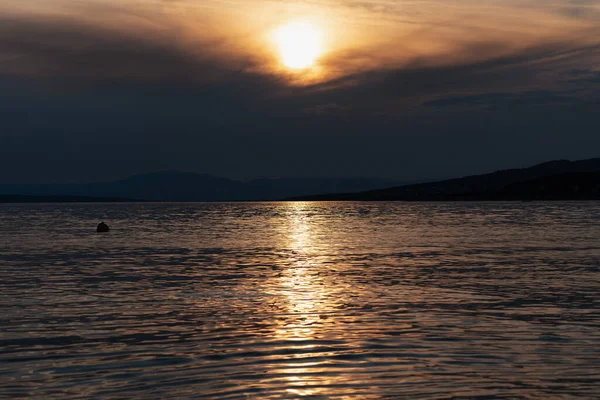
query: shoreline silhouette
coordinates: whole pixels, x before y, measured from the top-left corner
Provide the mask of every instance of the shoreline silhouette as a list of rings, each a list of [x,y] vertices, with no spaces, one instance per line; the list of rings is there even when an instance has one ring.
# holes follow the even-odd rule
[[[0,203],[51,203],[74,202],[202,202],[287,201],[522,201],[545,200],[600,200],[600,158],[578,161],[556,160],[526,168],[502,170],[491,173],[423,183],[402,184],[390,180],[365,178],[297,178],[257,179],[246,182],[187,172],[169,171],[143,174],[115,182],[65,185],[0,185]]]

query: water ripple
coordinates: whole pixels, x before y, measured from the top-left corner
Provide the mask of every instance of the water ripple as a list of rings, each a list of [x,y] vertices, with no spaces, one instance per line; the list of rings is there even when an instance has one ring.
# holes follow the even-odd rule
[[[422,204],[378,203],[145,204],[77,205],[4,205],[0,207],[0,398],[145,398],[294,399],[386,399],[576,399],[600,397],[600,203],[440,203]],[[97,235],[93,228],[103,218],[113,228],[109,235]]]

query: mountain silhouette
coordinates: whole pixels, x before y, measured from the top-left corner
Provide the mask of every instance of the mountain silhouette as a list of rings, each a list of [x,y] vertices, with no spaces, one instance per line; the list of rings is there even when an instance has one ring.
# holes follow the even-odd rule
[[[293,200],[321,200],[392,201],[396,200],[411,201],[491,200],[539,200],[600,199],[600,158],[579,161],[559,160],[544,163],[527,168],[503,170],[491,173],[435,182],[399,186],[376,190],[342,194],[328,194],[295,198]]]
[[[58,196],[12,195],[0,195],[0,203],[59,203],[68,202],[75,203],[98,202],[104,203],[115,202],[128,202],[137,201],[132,199],[118,198],[95,197],[73,196]]]
[[[57,196],[104,197],[134,199],[146,201],[200,202],[207,201],[258,201],[279,200],[289,197],[313,195],[320,193],[338,193],[367,190],[387,187],[398,183],[390,180],[365,178],[280,178],[240,181],[203,174],[177,171],[162,171],[135,175],[128,178],[111,182],[80,184],[13,185],[0,185],[0,195]]]
[[[163,171],[140,174],[113,182],[78,184],[12,185],[0,185],[0,202],[60,202],[111,201],[158,201],[189,202],[234,201],[304,200],[413,201],[496,200],[539,200],[600,199],[600,158],[579,161],[560,160],[547,162],[527,168],[502,170],[491,173],[441,181],[398,186],[396,182],[381,179],[361,178],[270,178],[241,181],[204,174],[176,171]]]

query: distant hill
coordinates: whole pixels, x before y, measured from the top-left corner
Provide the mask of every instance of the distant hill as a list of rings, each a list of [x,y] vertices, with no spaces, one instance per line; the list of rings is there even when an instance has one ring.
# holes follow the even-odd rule
[[[414,184],[360,192],[356,193],[336,194],[328,194],[295,198],[297,200],[324,200],[389,201],[397,200],[410,201],[492,200],[572,200],[600,199],[600,158],[578,161],[559,160],[536,165],[528,168],[503,170],[487,174],[472,176],[429,183]]]
[[[240,181],[203,174],[175,171],[164,171],[136,175],[129,178],[112,182],[81,184],[17,185],[0,185],[0,195],[53,196],[108,197],[136,199],[147,201],[181,201],[185,202],[208,201],[241,201],[278,200],[289,197],[314,195],[320,193],[337,193],[361,191],[387,187],[399,183],[390,180],[363,178],[291,178],[261,179],[246,181]]]
[[[64,202],[81,203],[100,202],[104,203],[111,202],[131,202],[137,200],[117,198],[93,197],[69,196],[38,196],[16,195],[0,195],[0,203],[60,203]]]

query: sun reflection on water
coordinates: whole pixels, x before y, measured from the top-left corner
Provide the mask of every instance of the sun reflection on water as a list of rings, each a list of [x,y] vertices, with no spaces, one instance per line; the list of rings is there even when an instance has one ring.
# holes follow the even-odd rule
[[[313,221],[308,213],[310,206],[305,203],[290,203],[287,210],[288,216],[287,234],[284,238],[284,246],[291,250],[293,255],[285,271],[281,274],[279,284],[281,296],[285,303],[285,318],[276,331],[276,336],[278,340],[298,343],[294,346],[298,352],[281,369],[275,372],[286,375],[287,384],[292,387],[287,389],[288,393],[299,396],[311,396],[320,394],[320,390],[314,387],[327,387],[333,383],[333,376],[325,376],[315,375],[320,371],[326,370],[319,363],[305,360],[316,355],[311,350],[318,347],[316,343],[322,338],[323,320],[324,314],[328,312],[328,286],[319,271],[314,270],[318,263],[313,254],[313,248],[317,245],[316,238],[324,233],[321,226]]]
[[[310,254],[310,249],[313,245],[314,225],[311,225],[304,211],[306,211],[302,203],[291,203],[290,208],[289,225],[288,230],[289,234],[285,239],[287,243],[286,246],[294,253],[287,268],[280,278],[281,292],[287,301],[287,315],[289,319],[284,327],[278,331],[279,338],[287,340],[306,340],[313,339],[315,334],[313,325],[319,321],[319,306],[324,298],[323,285],[316,284],[317,277],[311,269],[315,264]]]

